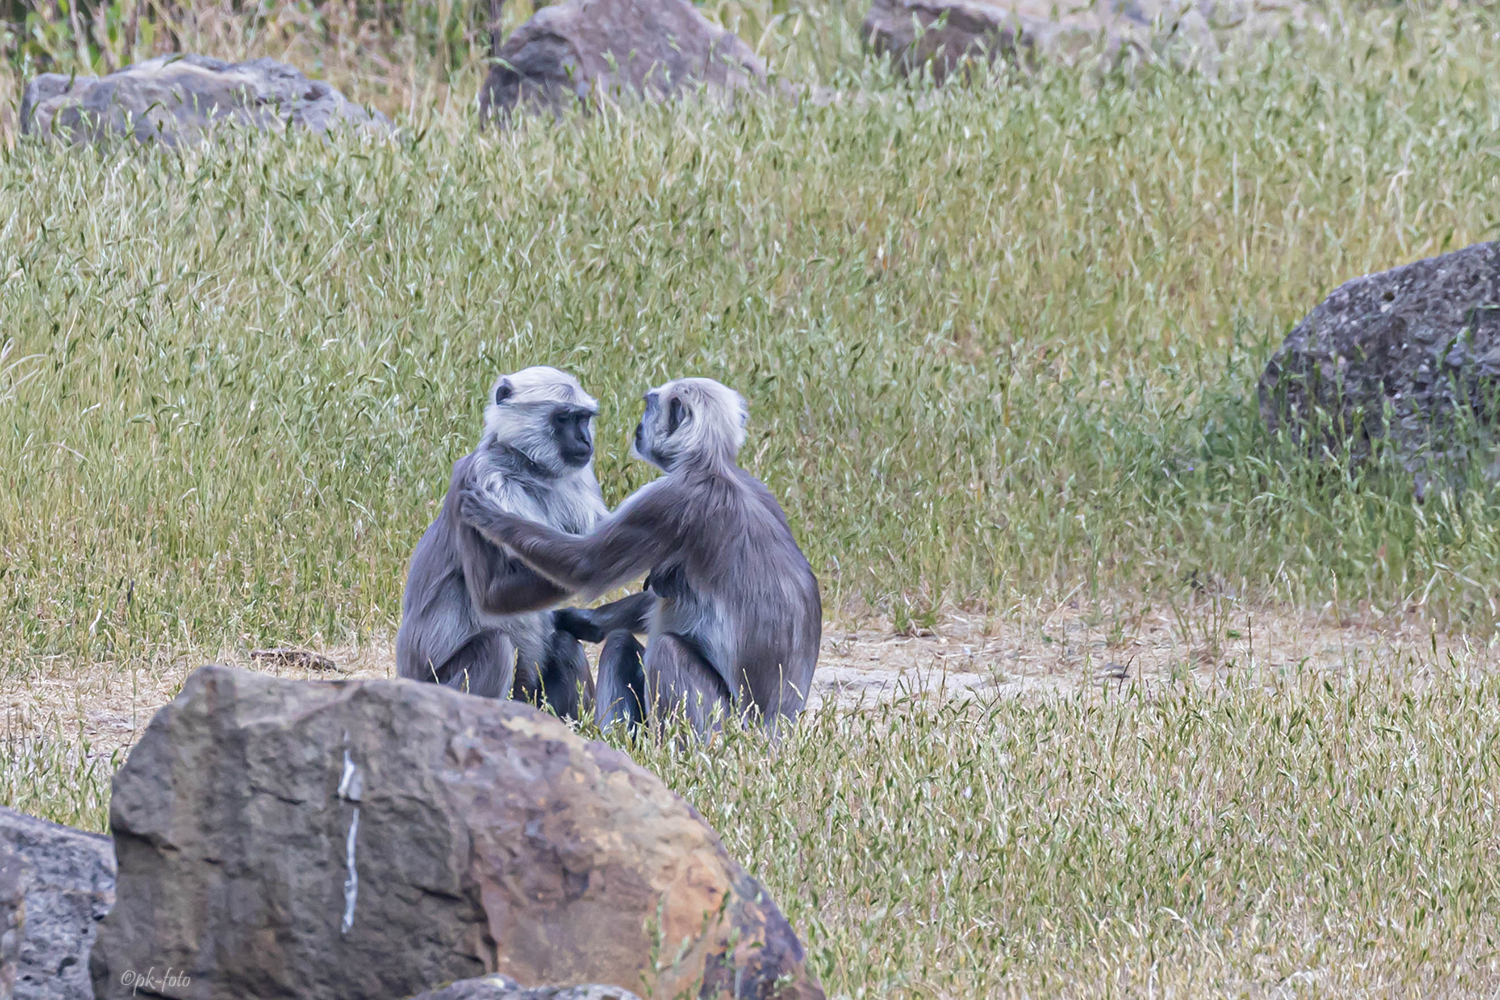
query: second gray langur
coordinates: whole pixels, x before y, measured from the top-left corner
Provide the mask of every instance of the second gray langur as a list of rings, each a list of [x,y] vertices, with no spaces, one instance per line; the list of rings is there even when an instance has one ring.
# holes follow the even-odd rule
[[[480,496],[493,509],[509,511],[565,532],[588,532],[607,512],[592,467],[593,445],[590,425],[598,406],[573,377],[552,367],[536,366],[499,378],[486,405],[482,438],[473,452],[454,463],[449,489],[439,515],[420,540],[412,556],[396,645],[397,670],[400,677],[446,684],[483,696],[535,700],[540,691],[560,717],[579,717],[579,693],[590,699],[594,686],[583,650],[576,638],[556,628],[550,608],[569,594],[460,520],[456,508],[460,495]]]
[[[458,505],[459,516],[559,586],[589,599],[647,573],[646,592],[592,611],[576,609],[560,612],[575,635],[606,642],[599,659],[595,711],[600,725],[684,712],[698,733],[735,714],[759,720],[774,734],[802,710],[815,667],[821,638],[821,601],[815,576],[794,539],[783,510],[764,485],[737,465],[748,413],[741,395],[711,379],[692,378],[673,381],[649,392],[631,453],[659,467],[665,474],[636,492],[587,534],[570,533],[505,510],[478,491],[465,490]],[[644,650],[633,633],[648,636]]]

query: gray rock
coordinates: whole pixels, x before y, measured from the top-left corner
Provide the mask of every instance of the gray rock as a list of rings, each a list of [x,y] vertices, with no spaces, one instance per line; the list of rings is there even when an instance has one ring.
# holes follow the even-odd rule
[[[899,76],[915,75],[927,67],[939,85],[967,63],[992,64],[1000,60],[1032,64],[1039,33],[1046,29],[1048,22],[993,5],[955,0],[874,0],[862,25],[862,38],[873,51],[890,59]]]
[[[461,981],[440,989],[419,994],[409,1000],[640,1000],[635,994],[620,988],[594,985],[567,987],[523,987],[507,977],[496,974],[480,978]]]
[[[735,35],[706,19],[689,0],[566,0],[543,8],[505,40],[481,92],[481,115],[486,119],[505,114],[519,104],[552,110],[633,96],[657,100],[675,96],[692,87],[718,98],[765,87],[768,75],[763,62]]]
[[[1258,386],[1261,415],[1272,433],[1282,430],[1314,454],[1341,453],[1348,446],[1355,462],[1367,458],[1375,441],[1385,441],[1415,476],[1420,495],[1435,476],[1459,474],[1473,459],[1494,460],[1500,388],[1500,243],[1485,243],[1347,282],[1333,292],[1293,329],[1267,365]]]
[[[928,70],[939,85],[967,65],[1003,62],[1024,69],[1034,69],[1043,58],[1069,65],[1092,63],[1098,68],[1116,68],[1129,61],[1142,62],[1166,59],[1176,66],[1212,70],[1218,45],[1202,16],[1192,10],[1177,11],[1148,0],[1130,0],[1064,8],[1049,0],[1001,0],[991,3],[962,0],[874,0],[861,29],[865,42],[874,52],[889,57],[898,75],[907,76]]]
[[[21,949],[22,922],[24,917],[24,888],[20,855],[9,843],[0,840],[0,1000],[13,1000]]]
[[[90,142],[109,137],[133,137],[140,141],[157,140],[169,145],[198,141],[210,130],[226,124],[260,130],[285,130],[289,125],[321,133],[344,126],[375,134],[387,134],[392,126],[385,116],[351,103],[340,92],[323,82],[310,80],[294,68],[267,58],[233,64],[197,55],[157,57],[100,78],[42,74],[30,82],[23,97],[19,123],[23,133]]]
[[[191,674],[178,697],[158,713],[114,780],[110,817],[119,864],[116,905],[101,927],[90,964],[99,998],[122,997],[121,974],[141,968],[177,969],[181,984],[154,984],[157,995],[188,998],[386,1000],[495,971],[526,983],[602,983],[657,996],[698,995],[807,1000],[823,997],[791,928],[757,881],[740,868],[694,810],[626,756],[521,703],[472,697],[435,685],[401,681],[292,681],[223,667],[205,667]],[[681,957],[658,969],[653,955]]]
[[[0,912],[4,921],[0,943],[0,961],[12,971],[16,1000],[93,1000],[94,994],[88,973],[88,958],[100,922],[113,904],[115,864],[110,839],[42,820],[0,807]]]
[[[1303,0],[1157,0],[1104,0],[1068,5],[1049,0],[873,0],[861,29],[865,42],[875,53],[888,57],[899,76],[929,71],[938,84],[968,65],[1004,63],[1029,70],[1042,61],[1112,70],[1148,63],[1159,63],[1212,75],[1223,52],[1233,45],[1250,43],[1286,25],[1316,20]]]

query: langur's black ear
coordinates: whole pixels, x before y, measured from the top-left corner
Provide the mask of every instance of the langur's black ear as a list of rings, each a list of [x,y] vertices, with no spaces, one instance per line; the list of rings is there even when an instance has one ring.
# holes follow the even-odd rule
[[[494,401],[497,405],[502,404],[514,393],[513,387],[508,380],[503,379],[496,388],[494,396]]]
[[[667,428],[667,434],[670,435],[676,431],[683,421],[685,416],[685,408],[679,398],[673,397],[669,404]]]

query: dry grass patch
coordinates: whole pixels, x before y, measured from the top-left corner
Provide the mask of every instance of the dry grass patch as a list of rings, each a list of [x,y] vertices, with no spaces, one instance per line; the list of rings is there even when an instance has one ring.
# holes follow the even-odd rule
[[[1346,676],[1363,670],[1390,671],[1418,684],[1438,673],[1490,674],[1500,663],[1500,642],[1441,631],[1435,622],[1415,616],[1395,620],[1343,616],[1272,605],[1237,607],[1234,617],[1223,617],[1218,634],[1205,636],[1193,623],[1212,620],[1196,608],[1161,611],[1135,605],[1122,632],[1119,616],[1083,609],[1073,602],[1046,610],[1014,608],[1004,616],[949,614],[926,626],[895,630],[889,621],[876,618],[860,623],[827,623],[808,708],[868,709],[894,701],[1121,697],[1138,688],[1151,693],[1189,683],[1206,692],[1241,679],[1270,684],[1270,678],[1306,675]],[[244,647],[158,655],[151,664],[125,668],[113,663],[49,664],[24,682],[8,682],[2,687],[9,739],[37,739],[58,732],[79,734],[97,757],[128,750],[156,710],[173,698],[188,674],[204,663],[222,663],[305,680],[395,678],[394,636],[382,633],[356,645],[288,647],[285,655],[270,657]],[[587,647],[593,660],[599,647]]]

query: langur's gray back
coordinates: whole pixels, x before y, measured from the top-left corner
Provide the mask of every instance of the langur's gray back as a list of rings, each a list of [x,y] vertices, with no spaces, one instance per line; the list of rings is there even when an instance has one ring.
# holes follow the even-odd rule
[[[822,619],[821,599],[815,575],[794,537],[783,509],[764,484],[736,464],[745,437],[749,411],[741,394],[708,378],[674,380],[649,392],[633,449],[636,455],[662,468],[667,474],[642,491],[643,532],[673,539],[671,550],[652,567],[651,588],[662,597],[652,633],[683,635],[698,648],[742,708],[759,712],[774,732],[781,720],[794,718],[805,704],[819,653]]]

